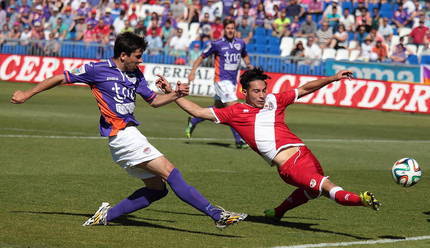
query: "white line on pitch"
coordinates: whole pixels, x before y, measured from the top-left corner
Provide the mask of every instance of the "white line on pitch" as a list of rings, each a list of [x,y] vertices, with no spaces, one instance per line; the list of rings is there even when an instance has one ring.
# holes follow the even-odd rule
[[[368,245],[386,243],[404,242],[408,241],[412,241],[425,240],[430,239],[430,236],[418,236],[416,237],[412,237],[401,239],[391,239],[369,240],[365,241],[347,242],[329,243],[307,244],[300,245],[286,246],[277,246],[272,248],[304,248],[325,247],[336,247],[341,246],[362,245]]]
[[[304,141],[309,142],[344,142],[367,143],[398,143],[402,142],[409,143],[430,143],[430,140],[400,140],[378,139],[303,139]],[[12,134],[0,134],[0,137],[5,138],[35,138],[58,139],[106,139],[105,137],[95,136],[72,136],[50,135],[34,135]],[[153,140],[162,140],[185,141],[231,141],[231,138],[193,138],[190,140],[186,138],[172,137],[148,137],[148,139]]]

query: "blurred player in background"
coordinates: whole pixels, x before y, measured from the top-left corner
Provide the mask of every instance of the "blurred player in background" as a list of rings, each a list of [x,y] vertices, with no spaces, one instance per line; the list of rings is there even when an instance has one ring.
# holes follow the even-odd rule
[[[209,57],[213,54],[215,58],[214,63],[215,71],[215,75],[214,90],[215,88],[214,105],[217,108],[221,108],[230,106],[236,103],[237,99],[236,93],[238,72],[240,71],[241,58],[243,58],[246,65],[249,69],[253,68],[246,50],[246,43],[241,39],[235,38],[236,29],[234,20],[226,19],[223,24],[224,26],[224,37],[216,41],[212,41],[205,49],[199,58],[194,62],[190,73],[188,77],[189,82],[194,82],[196,71],[205,58]],[[198,123],[199,123],[205,119],[196,117],[188,119],[188,124],[185,130],[185,133],[188,138],[191,138],[192,134]],[[232,126],[231,128],[237,148],[247,148],[248,146]]]
[[[172,90],[169,84],[165,84],[162,80],[157,80],[157,86],[169,92],[169,94],[157,94],[148,88],[148,84],[138,66],[142,61],[142,54],[148,46],[144,38],[129,32],[117,36],[114,47],[114,57],[105,61],[86,64],[72,71],[64,71],[64,74],[57,75],[47,79],[27,91],[15,91],[10,102],[17,104],[23,103],[34,95],[59,85],[67,83],[83,82],[89,85],[96,100],[101,113],[100,122],[100,130],[101,136],[108,137],[109,145],[113,160],[117,163],[131,175],[143,180],[145,187],[139,189],[116,205],[112,207],[107,203],[103,203],[95,214],[83,224],[84,226],[97,225],[105,225],[119,217],[146,207],[167,195],[166,181],[180,199],[209,216],[214,220],[218,228],[224,228],[229,225],[240,221],[246,218],[246,214],[242,214],[226,211],[209,203],[196,189],[186,183],[178,169],[162,154],[153,146],[149,143],[147,139],[136,127],[140,124],[133,115],[135,104],[136,92],[152,107],[160,107],[188,94],[188,86],[178,84],[176,91]]]
[[[339,72],[334,76],[319,79],[309,82],[298,88],[289,90],[278,94],[266,94],[267,85],[265,80],[269,78],[261,69],[256,69],[245,71],[240,80],[246,99],[246,103],[238,103],[225,108],[203,108],[184,98],[177,99],[176,103],[190,115],[228,125],[236,129],[249,145],[271,165],[276,166],[280,177],[287,183],[298,188],[276,208],[265,210],[265,216],[279,220],[287,211],[306,203],[310,200],[318,197],[322,194],[342,205],[349,206],[364,206],[379,210],[380,204],[375,198],[373,194],[367,191],[359,195],[345,190],[334,184],[324,175],[323,170],[318,160],[299,138],[291,132],[285,122],[285,110],[287,106],[293,103],[298,99],[315,91],[333,82],[351,77],[353,72],[345,70]]]

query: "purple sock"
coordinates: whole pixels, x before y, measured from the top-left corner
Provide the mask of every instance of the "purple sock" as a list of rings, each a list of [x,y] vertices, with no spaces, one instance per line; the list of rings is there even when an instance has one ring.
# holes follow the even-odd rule
[[[236,143],[239,143],[243,141],[240,135],[239,134],[234,128],[230,127],[234,137]]]
[[[191,123],[194,127],[195,126],[199,123],[205,120],[206,119],[203,119],[198,117],[195,117],[191,118]]]
[[[187,184],[184,180],[179,170],[176,168],[171,171],[171,172],[167,179],[168,184],[170,185],[172,189],[179,198],[190,205],[209,216],[217,222],[220,218],[221,210],[209,203],[207,199],[203,196],[193,187]]]
[[[168,191],[167,189],[161,190],[155,190],[144,187],[134,192],[133,194],[126,198],[110,209],[107,214],[107,222],[111,221],[118,217],[135,211],[144,208],[148,206],[152,203],[162,198],[167,195]]]

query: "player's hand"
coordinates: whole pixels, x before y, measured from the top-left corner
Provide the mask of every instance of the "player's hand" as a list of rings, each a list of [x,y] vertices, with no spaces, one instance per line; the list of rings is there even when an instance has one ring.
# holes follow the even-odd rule
[[[188,76],[188,83],[190,83],[194,81],[195,79],[195,72],[190,72],[190,74]]]
[[[178,97],[181,97],[189,95],[189,85],[187,84],[183,84],[179,81],[177,82],[176,93]]]
[[[168,94],[172,92],[173,91],[170,84],[168,82],[164,77],[158,74],[155,76],[159,77],[156,81],[155,83],[156,85],[163,93]]]
[[[336,75],[336,80],[337,78],[336,82],[337,80],[346,79],[351,80],[353,77],[353,72],[349,70],[343,70],[339,71]]]
[[[10,101],[11,103],[16,104],[21,104],[23,103],[31,97],[31,95],[25,91],[17,90],[19,91],[15,91]]]
[[[252,64],[248,64],[250,65],[247,65],[247,69],[249,70],[253,70],[255,68]]]

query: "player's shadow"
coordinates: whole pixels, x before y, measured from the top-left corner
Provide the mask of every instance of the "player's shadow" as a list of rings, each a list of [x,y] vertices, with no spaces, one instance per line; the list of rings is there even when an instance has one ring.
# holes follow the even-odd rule
[[[428,212],[423,212],[423,214],[428,215],[430,218],[430,211],[426,211]],[[430,222],[430,219],[427,219],[428,222]]]
[[[242,238],[242,236],[211,233],[207,232],[197,231],[188,230],[172,227],[151,223],[144,221],[140,221],[143,220],[153,221],[172,222],[176,221],[166,220],[154,219],[139,217],[132,215],[126,215],[128,216],[123,216],[115,220],[112,225],[108,225],[113,227],[124,226],[140,226],[160,229],[164,229],[174,231],[189,233],[206,235],[213,236],[228,238]],[[46,212],[40,211],[42,212],[34,211],[10,211],[13,213],[41,214],[54,215],[82,216],[88,218],[92,216],[92,214],[75,213],[61,212]],[[139,219],[141,220],[134,220]]]
[[[303,223],[299,222],[283,221],[284,220],[278,221],[273,220],[266,218],[268,217],[260,216],[249,216],[244,220],[247,221],[258,223],[267,224],[292,228],[301,230],[305,231],[318,232],[331,234],[344,236],[354,238],[360,240],[367,240],[371,239],[371,238],[359,236],[347,233],[325,230],[313,227],[313,226],[320,225],[316,223]]]
[[[232,144],[228,143],[216,142],[210,142],[198,141],[194,140],[196,141],[186,141],[185,143],[189,145],[199,145],[197,146],[206,145],[215,146],[229,148],[233,148]]]

